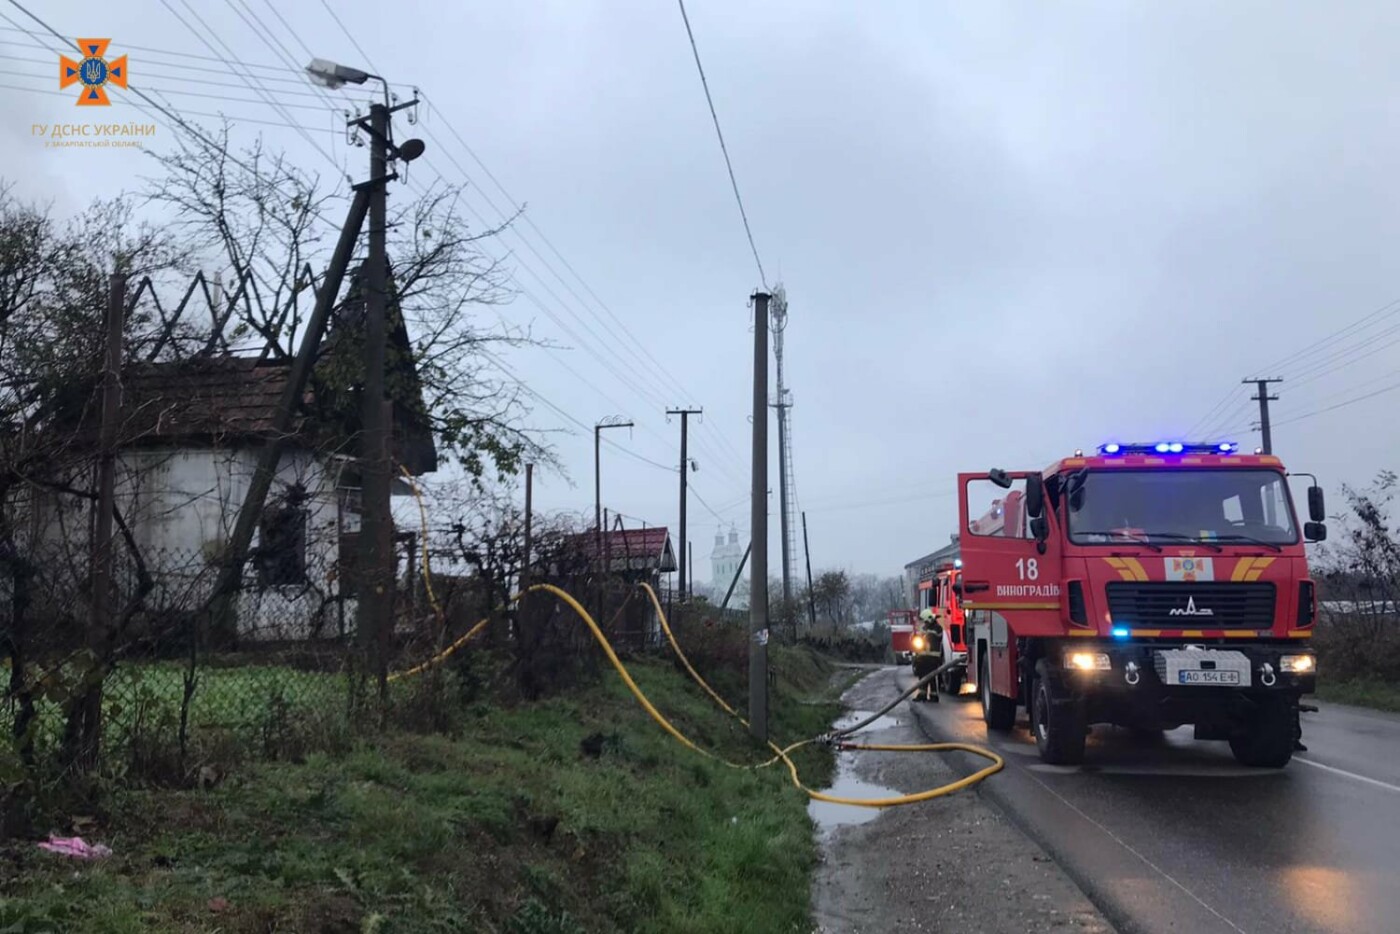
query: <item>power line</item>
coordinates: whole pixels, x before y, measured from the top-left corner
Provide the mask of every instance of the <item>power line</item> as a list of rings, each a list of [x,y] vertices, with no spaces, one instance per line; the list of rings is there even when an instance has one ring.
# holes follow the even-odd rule
[[[703,67],[694,35],[683,0],[678,0],[679,5],[706,99],[712,118],[748,241],[759,272],[761,281],[767,289],[766,276],[755,243],[741,196],[732,164],[722,132],[716,110]]]
[[[1225,409],[1231,401],[1237,397],[1241,391],[1239,386],[1235,385],[1201,417],[1197,419],[1185,433],[1187,437],[1195,437],[1197,431],[1205,428],[1217,414]]]
[[[1314,404],[1327,402],[1340,397],[1348,396],[1357,391],[1379,383],[1400,377],[1400,372],[1390,371],[1379,376],[1344,388],[1326,395],[1314,400]],[[1286,419],[1302,411],[1304,407],[1300,407],[1284,410],[1279,414]]]
[[[693,482],[689,486],[689,492],[717,521],[722,523],[724,521],[718,512],[713,508],[709,504],[699,493],[694,487]]]
[[[956,495],[956,491],[951,489],[915,496],[906,496],[864,501],[839,503],[835,505],[823,507],[808,507],[808,511],[816,514],[860,508],[870,508],[936,499],[945,499]]]
[[[1373,327],[1381,321],[1400,313],[1400,298],[1379,306],[1351,323],[1262,368],[1261,371],[1278,371],[1349,337]],[[1398,328],[1391,328],[1378,335],[1374,335],[1348,347],[1332,351],[1323,357],[1305,360],[1303,370],[1285,374],[1295,386],[1324,376],[1342,366],[1372,354],[1375,350],[1347,360],[1337,359],[1367,346],[1377,338],[1395,332]],[[1216,411],[1223,410],[1231,398],[1240,393],[1240,387],[1236,386],[1196,424],[1208,423]],[[1335,361],[1335,366],[1327,365]],[[1300,381],[1305,376],[1309,378]]]
[[[587,432],[593,432],[593,427],[574,416],[527,384],[519,377],[496,355],[484,349],[479,351],[521,389],[568,421]],[[603,436],[600,441],[620,452],[669,473],[673,473],[677,470],[676,466],[664,464],[646,457],[620,445]]]
[[[596,295],[575,270],[574,275],[587,291],[594,296],[599,305],[639,349],[635,350],[594,311],[583,298],[531,241],[512,225],[508,229],[576,300],[579,308],[600,325],[615,344],[625,350],[638,365],[643,374],[649,370],[656,375],[658,383],[668,382],[681,397],[693,397],[670,374],[620,319]],[[609,346],[608,341],[583,319],[543,278],[533,267],[516,256],[517,260],[572,318],[576,321],[605,349]],[[473,158],[513,206],[518,203],[494,176],[452,125],[448,121],[448,129]],[[620,375],[619,380],[660,409],[667,403],[657,390],[643,389]],[[425,134],[440,147],[453,167],[470,181],[472,177],[455,158],[430,127],[425,127]],[[567,268],[573,269],[527,214],[519,214]],[[738,455],[730,451],[713,451],[698,437],[697,446],[702,453],[742,463]],[[503,222],[511,218],[478,184],[475,189]],[[556,322],[574,339],[582,344],[587,343],[555,317]],[[490,223],[467,201],[469,210],[484,224]],[[429,112],[441,114],[429,98],[425,97]],[[728,444],[722,433],[716,431],[714,436]]]
[[[200,129],[183,118],[181,112],[155,100],[140,87],[130,87],[129,91],[168,119],[209,152],[222,156],[250,173],[257,174],[256,170],[245,161],[223,149]],[[76,41],[63,35],[17,0],[7,0],[10,4],[66,46]],[[21,26],[4,13],[0,17],[38,44],[38,38],[33,31]],[[134,102],[127,102],[149,118],[151,114],[144,107]],[[258,120],[248,120],[244,122],[270,122]],[[220,115],[197,114],[216,117]]]
[[[1328,406],[1275,422],[1275,425],[1289,424],[1342,408],[1400,389],[1400,381],[1389,386]]]
[[[235,68],[235,74],[248,85],[250,89],[263,98],[290,123],[294,123],[290,114],[276,101],[257,77],[250,70],[244,69],[241,73]],[[187,0],[179,0],[185,9],[222,48],[229,59],[236,58],[232,49]],[[183,26],[213,53],[218,56],[219,51],[209,39],[191,24],[175,9],[170,0],[159,0],[171,14]],[[299,130],[301,136],[329,162],[338,170],[342,168],[332,155],[304,130]]]
[[[378,70],[371,58],[354,36],[346,27],[327,0],[321,0],[323,6],[340,29],[341,31],[349,40],[358,53],[373,67]]]
[[[1260,370],[1276,371],[1305,355],[1335,342],[1361,329],[1374,319],[1383,320],[1400,312],[1400,299],[1395,299],[1377,308],[1351,324],[1334,332],[1327,336]]]
[[[255,104],[262,106],[266,102],[250,98],[206,93],[149,85],[145,85],[147,89],[161,94],[192,97],[204,99]],[[40,75],[0,68],[0,75],[38,79],[48,79],[49,75]],[[281,105],[286,108],[326,112],[324,107],[317,105],[288,103]],[[66,92],[52,92],[61,96],[71,96]],[[33,89],[25,88],[25,90],[43,91],[48,89],[35,88]]]
[[[281,121],[239,116],[237,122],[294,129],[309,132],[340,132],[334,128],[313,127]],[[63,97],[72,97],[65,92],[48,90],[8,84],[0,84],[0,89]],[[189,116],[196,116],[216,119],[228,117],[227,115],[213,112],[192,111],[181,108],[179,113]],[[145,113],[145,109],[129,101],[112,101],[115,106],[131,106]],[[162,108],[168,117],[172,115]]]
[[[179,50],[163,49],[130,43],[114,38],[113,43],[123,49],[153,54],[223,64],[223,68],[200,68],[195,66],[161,62],[157,64],[208,72],[226,74],[230,63],[238,65],[243,68],[267,70],[280,73],[287,71],[283,66],[249,61],[241,58],[230,58],[224,55],[207,55]],[[262,80],[280,81],[301,84],[305,84],[305,76],[285,77],[278,75],[265,75]],[[27,35],[31,35],[24,27],[11,24],[11,26],[0,26],[0,31],[21,33]],[[408,86],[401,83],[390,82],[391,87],[403,87]]]
[[[422,95],[429,113],[440,116],[449,132],[507,201],[511,210],[505,211],[477,184],[476,189],[492,210],[504,222],[516,216],[523,217],[525,223],[569,272],[602,312],[619,328],[626,339],[611,327],[535,245],[513,226],[507,228],[545,267],[578,303],[580,308],[601,325],[604,331],[635,360],[643,372],[650,370],[660,383],[668,383],[679,398],[693,398],[694,394],[682,387],[636,335],[598,295],[491,170],[452,123],[436,106],[430,96]],[[725,459],[742,466],[743,458],[717,426],[702,422],[708,436],[712,432],[721,449],[713,452],[699,435],[695,440],[700,453],[714,456],[717,463]],[[369,53],[326,0],[321,2],[341,32],[371,67],[378,69]],[[607,343],[550,288],[532,268],[525,266],[531,274],[569,314],[603,345]],[[460,174],[470,182],[471,176],[430,128],[425,126],[425,135],[437,145]],[[651,395],[630,383],[632,390],[663,408],[666,402],[658,395]],[[488,222],[473,209],[474,213],[483,224]]]

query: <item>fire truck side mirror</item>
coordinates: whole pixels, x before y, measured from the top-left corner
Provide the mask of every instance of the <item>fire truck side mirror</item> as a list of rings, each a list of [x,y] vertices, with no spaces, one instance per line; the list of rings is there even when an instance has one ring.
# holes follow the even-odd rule
[[[1044,554],[1046,549],[1046,542],[1049,536],[1049,523],[1047,518],[1043,516],[1038,516],[1030,521],[1030,530],[1037,544],[1037,549],[1039,553]]]
[[[1316,485],[1309,487],[1308,494],[1309,517],[1315,523],[1323,523],[1326,518],[1324,496],[1322,488]]]
[[[1325,524],[1321,522],[1313,521],[1304,524],[1304,536],[1307,541],[1311,543],[1316,543],[1325,541],[1327,537],[1327,528]]]
[[[1025,501],[1027,515],[1033,519],[1039,518],[1043,515],[1044,503],[1044,489],[1042,477],[1038,474],[1031,474],[1026,479]]]
[[[1003,489],[1009,489],[1012,485],[1013,481],[1004,469],[994,468],[988,472],[988,479],[997,486]]]

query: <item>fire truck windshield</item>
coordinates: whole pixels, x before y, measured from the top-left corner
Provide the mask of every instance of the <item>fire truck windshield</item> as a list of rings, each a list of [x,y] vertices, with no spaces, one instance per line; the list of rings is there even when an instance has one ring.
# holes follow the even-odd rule
[[[1068,484],[1067,523],[1070,542],[1078,544],[1217,542],[1224,543],[1254,543],[1277,547],[1298,541],[1291,505],[1282,473],[1266,469],[1176,469],[1144,470],[1117,469],[1085,471],[1073,476]]]

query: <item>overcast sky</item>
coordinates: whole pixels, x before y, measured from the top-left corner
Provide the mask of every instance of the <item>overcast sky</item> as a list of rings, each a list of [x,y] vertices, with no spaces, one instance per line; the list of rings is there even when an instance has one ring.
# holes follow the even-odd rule
[[[960,470],[1034,467],[1108,439],[1152,440],[1206,427],[1253,446],[1252,406],[1238,381],[1282,360],[1274,448],[1292,468],[1316,472],[1332,490],[1400,464],[1393,413],[1400,391],[1352,400],[1400,384],[1400,312],[1379,314],[1327,344],[1315,345],[1400,297],[1396,268],[1400,4],[1280,3],[721,2],[692,0],[688,9],[769,282],[785,285],[790,305],[787,350],[798,500],[809,516],[813,566],[890,573],[945,542],[955,526],[954,475]],[[113,38],[112,54],[129,53],[131,79],[188,112],[236,114],[245,140],[256,134],[328,177],[364,175],[365,150],[347,148],[329,113],[295,81],[266,81],[328,153],[306,142],[267,106],[194,94],[255,99],[241,75],[193,54],[279,65],[278,42],[301,64],[304,49],[421,87],[436,103],[419,178],[471,179],[468,201],[487,218],[510,203],[456,138],[454,129],[535,223],[504,238],[521,292],[504,314],[569,350],[513,350],[509,364],[536,391],[584,424],[621,413],[639,426],[609,435],[638,456],[673,465],[680,429],[662,414],[664,404],[705,407],[695,433],[691,538],[706,557],[720,517],[747,537],[752,336],[748,297],[761,283],[742,230],[679,12],[670,0],[448,3],[332,1],[360,53],[320,2],[269,5],[265,0],[128,0],[96,6],[71,0],[23,0],[61,34]],[[54,81],[57,39],[41,50],[13,25],[38,29],[7,0],[0,3],[0,174],[65,211],[133,185],[150,160],[133,153],[43,150],[30,124],[82,118]],[[676,474],[605,447],[602,496],[609,507],[652,524],[676,525]],[[536,500],[542,508],[592,512],[592,437],[578,429],[552,439],[570,477],[542,476]],[[530,419],[540,429],[573,427],[545,404]],[[115,90],[112,117],[144,119]],[[775,460],[771,567],[778,569]],[[163,122],[152,147],[167,146],[177,129]]]

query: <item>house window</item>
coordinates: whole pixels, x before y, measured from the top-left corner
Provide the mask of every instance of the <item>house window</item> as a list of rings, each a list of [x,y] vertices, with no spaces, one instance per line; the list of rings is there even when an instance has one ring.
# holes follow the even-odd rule
[[[282,499],[264,512],[260,525],[260,542],[257,558],[257,566],[260,582],[263,587],[296,586],[307,583],[306,546],[308,515],[305,505],[305,491],[294,485]]]

